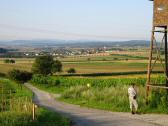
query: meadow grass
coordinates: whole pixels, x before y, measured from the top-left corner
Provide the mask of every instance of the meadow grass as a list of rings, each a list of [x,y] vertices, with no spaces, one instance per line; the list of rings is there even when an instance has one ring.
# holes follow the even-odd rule
[[[0,85],[3,86],[4,90],[13,90],[16,92],[13,94],[12,95],[12,107],[9,106],[11,105],[8,101],[5,110],[1,110],[0,115],[0,126],[41,126],[70,126],[70,120],[60,115],[40,107],[36,109],[36,119],[34,120],[32,120],[32,100],[31,100],[33,95],[30,90],[23,86],[22,88],[16,84],[16,83],[4,78],[0,78]],[[4,95],[3,98],[5,100],[11,100],[7,95]],[[2,102],[1,100],[1,104],[2,106]]]

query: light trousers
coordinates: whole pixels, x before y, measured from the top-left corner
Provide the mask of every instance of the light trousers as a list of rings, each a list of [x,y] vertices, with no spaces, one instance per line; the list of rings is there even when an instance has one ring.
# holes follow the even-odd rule
[[[130,107],[131,111],[133,111],[135,109],[136,112],[138,108],[138,104],[136,100],[137,99],[132,98],[134,97],[129,97]]]

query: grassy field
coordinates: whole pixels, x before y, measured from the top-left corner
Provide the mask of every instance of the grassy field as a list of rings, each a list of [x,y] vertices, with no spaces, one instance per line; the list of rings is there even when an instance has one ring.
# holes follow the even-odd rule
[[[23,86],[22,89],[15,83],[9,80],[10,79],[0,78],[0,87],[1,87],[3,87],[3,91],[2,88],[1,88],[0,97],[1,100],[0,105],[0,126],[44,126],[70,126],[70,120],[55,113],[40,107],[36,109],[36,119],[34,120],[32,120],[32,102],[31,97],[32,99],[32,93],[28,89]],[[13,91],[12,95],[7,92],[11,90]],[[3,109],[2,107],[3,105]]]

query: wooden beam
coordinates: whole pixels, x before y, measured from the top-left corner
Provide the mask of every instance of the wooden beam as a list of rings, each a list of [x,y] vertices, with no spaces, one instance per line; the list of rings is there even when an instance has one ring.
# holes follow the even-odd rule
[[[162,85],[158,86],[160,85],[156,85],[152,84],[154,85],[148,84],[147,87],[157,88],[164,89],[168,89],[168,87],[165,86],[167,85]]]

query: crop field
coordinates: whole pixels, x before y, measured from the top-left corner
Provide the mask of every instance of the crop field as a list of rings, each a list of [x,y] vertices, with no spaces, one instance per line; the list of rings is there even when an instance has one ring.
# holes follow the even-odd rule
[[[85,73],[83,74],[90,73],[104,73],[121,72],[140,71],[146,71],[148,62],[147,57],[143,56],[126,55],[122,55],[116,54],[115,55],[107,56],[92,56],[82,57],[80,56],[76,57],[72,57],[58,58],[63,64],[63,74],[70,68],[75,68],[77,72],[78,73],[80,74]],[[15,58],[13,59],[17,62],[13,64],[5,63],[4,62],[5,58],[1,58],[0,61],[0,72],[2,73],[6,73],[10,70],[14,69],[18,69],[22,70],[31,71],[32,63],[33,65],[34,59],[32,58]],[[155,68],[155,70],[160,70],[161,68],[159,64],[157,64]]]

